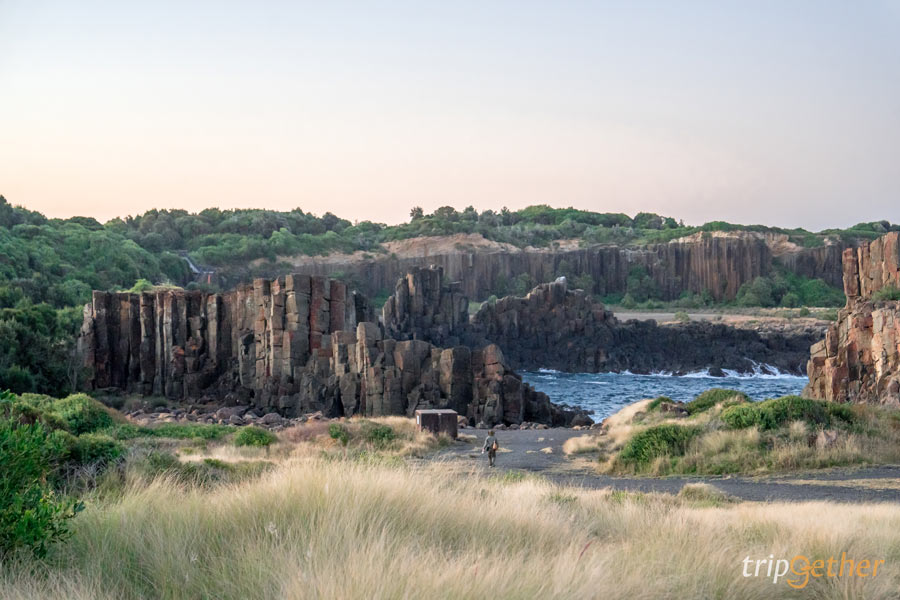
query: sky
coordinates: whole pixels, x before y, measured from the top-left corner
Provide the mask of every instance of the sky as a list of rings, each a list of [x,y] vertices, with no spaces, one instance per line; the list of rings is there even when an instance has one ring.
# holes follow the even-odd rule
[[[92,216],[102,221],[155,208],[250,207],[335,214],[353,221],[404,222],[412,206],[494,209],[542,204],[607,212],[658,212],[695,224],[716,220],[820,229],[882,219],[900,222],[900,0],[835,1],[583,2],[355,2],[168,2],[0,0],[0,192],[11,202],[53,217]]]

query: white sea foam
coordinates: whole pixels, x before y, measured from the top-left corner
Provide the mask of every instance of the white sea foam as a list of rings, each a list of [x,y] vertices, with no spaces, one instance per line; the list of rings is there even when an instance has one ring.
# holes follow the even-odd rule
[[[753,371],[746,373],[741,373],[735,370],[727,369],[722,369],[724,376],[716,376],[711,374],[709,368],[690,372],[678,375],[671,371],[656,371],[646,374],[637,374],[633,373],[629,370],[622,371],[618,374],[627,375],[649,377],[675,377],[705,379],[724,379],[728,378],[743,379],[751,379],[755,378],[764,379],[789,379],[804,380],[808,378],[804,375],[799,375],[783,371],[772,365],[751,361],[753,365]]]

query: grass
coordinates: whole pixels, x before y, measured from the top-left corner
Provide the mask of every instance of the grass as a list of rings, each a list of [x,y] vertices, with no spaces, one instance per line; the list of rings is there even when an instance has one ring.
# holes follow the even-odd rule
[[[872,294],[872,300],[875,302],[900,301],[900,288],[888,285],[882,288]]]
[[[67,544],[55,546],[47,559],[9,563],[0,568],[0,590],[7,599],[276,598],[610,598],[894,598],[900,582],[900,507],[894,505],[780,504],[736,504],[712,490],[692,486],[676,496],[563,488],[536,477],[492,478],[449,474],[439,464],[422,467],[373,465],[349,460],[328,460],[313,454],[287,459],[274,469],[233,484],[207,487],[166,476],[132,484],[118,498],[93,501],[74,522],[74,535]],[[814,579],[801,591],[763,577],[743,578],[739,562],[746,557],[792,557],[799,553],[822,557],[844,553],[858,558],[887,559],[877,578]]]
[[[597,436],[588,434],[567,439],[564,443],[562,448],[565,455],[569,456],[589,453],[598,450],[598,440]]]
[[[900,463],[900,410],[885,406],[845,405],[790,396],[758,402],[747,402],[745,396],[731,390],[710,390],[691,402],[682,405],[690,414],[682,417],[658,410],[667,399],[645,400],[628,406],[606,420],[600,434],[592,439],[572,442],[569,454],[597,451],[598,469],[605,473],[656,475],[684,474],[697,475],[748,474],[754,475],[843,466]]]
[[[720,403],[736,403],[745,402],[750,399],[746,394],[734,390],[718,388],[713,388],[703,392],[693,400],[684,405],[685,410],[691,415],[705,411]]]
[[[188,423],[163,423],[151,426],[141,426],[130,423],[121,423],[104,430],[106,434],[115,439],[122,440],[130,440],[144,437],[157,438],[217,440],[237,431],[238,427],[226,425],[198,423],[194,424]]]
[[[381,455],[400,457],[421,457],[452,442],[446,435],[436,437],[430,433],[419,430],[414,420],[397,416],[372,419],[354,418],[338,422],[312,421],[289,428],[278,434],[282,441],[294,443],[301,442],[308,446],[327,452],[371,453],[375,452]]]

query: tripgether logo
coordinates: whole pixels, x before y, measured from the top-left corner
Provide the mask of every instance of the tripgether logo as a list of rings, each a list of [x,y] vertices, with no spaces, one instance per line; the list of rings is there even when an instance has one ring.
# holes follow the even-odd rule
[[[879,567],[885,563],[884,559],[871,560],[866,559],[858,560],[848,559],[844,551],[839,560],[833,556],[823,559],[817,559],[813,560],[803,555],[797,555],[790,559],[775,559],[773,553],[767,558],[753,560],[748,555],[741,563],[743,567],[742,573],[743,577],[763,577],[772,578],[773,584],[777,584],[779,580],[786,577],[787,585],[797,589],[801,589],[807,586],[811,578],[834,577],[877,577]]]

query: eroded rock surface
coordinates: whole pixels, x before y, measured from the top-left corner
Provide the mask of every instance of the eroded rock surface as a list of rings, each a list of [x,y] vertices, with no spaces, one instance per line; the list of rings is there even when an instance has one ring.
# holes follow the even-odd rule
[[[900,404],[900,301],[876,301],[877,292],[885,288],[900,288],[900,233],[892,232],[858,249],[846,249],[843,255],[843,275],[847,305],[839,313],[838,321],[828,329],[824,340],[812,346],[808,369],[810,381],[805,393],[811,397],[843,402],[864,402]]]
[[[459,282],[461,292],[473,300],[483,300],[517,277],[527,273],[534,282],[550,282],[560,274],[592,277],[593,289],[585,290],[598,296],[626,292],[629,275],[634,268],[643,269],[654,282],[662,299],[675,300],[684,292],[701,293],[708,291],[717,301],[734,299],[741,285],[761,276],[771,276],[777,267],[808,278],[821,278],[834,287],[841,284],[841,252],[847,245],[837,239],[819,247],[804,248],[791,243],[785,234],[745,232],[705,232],[663,243],[632,247],[605,244],[584,247],[524,248],[489,242],[479,235],[424,238],[397,242],[389,248],[391,252],[382,256],[372,256],[368,254],[290,257],[294,269],[301,272],[327,276],[340,272],[360,282],[360,290],[373,296],[385,290],[392,290],[397,279],[413,269],[431,266],[441,267],[449,280]]]
[[[653,321],[619,321],[599,303],[580,290],[569,290],[564,278],[555,282],[538,286],[524,298],[508,297],[483,306],[473,317],[473,326],[481,335],[505,349],[513,367],[532,369],[541,367],[573,372],[630,371],[636,373],[668,372],[685,373],[710,368],[714,373],[723,369],[749,373],[767,364],[785,372],[801,373],[808,356],[809,345],[818,339],[820,332],[813,328],[798,334],[764,333],[706,321],[662,326]]]
[[[570,288],[565,278],[537,286],[524,297],[507,297],[483,305],[469,322],[463,321],[459,312],[468,302],[452,284],[440,285],[443,275],[441,267],[413,270],[398,287],[399,299],[393,298],[384,307],[384,320],[397,339],[417,339],[438,343],[449,338],[476,349],[493,343],[501,347],[512,369],[547,368],[570,372],[630,371],[636,373],[668,372],[682,373],[711,368],[715,374],[727,369],[749,374],[766,364],[785,372],[802,373],[809,356],[809,347],[822,336],[821,328],[812,327],[789,333],[763,332],[711,322],[695,322],[660,326],[653,321],[618,321],[610,311],[584,291]],[[423,316],[407,298],[407,289],[426,289],[433,309]]]
[[[388,319],[390,336],[385,334],[364,297],[348,290],[344,283],[319,277],[291,275],[271,281],[260,279],[224,294],[169,290],[140,294],[95,292],[85,311],[79,347],[89,374],[88,389],[112,389],[178,399],[248,406],[289,416],[322,411],[327,416],[412,415],[417,408],[452,408],[474,423],[520,423],[526,420],[566,426],[577,413],[552,405],[547,396],[530,388],[508,367],[499,347],[439,346],[403,332],[427,331],[429,337],[450,342],[466,316],[467,300],[442,287],[440,274],[425,270],[400,282],[386,312],[397,319]]]

